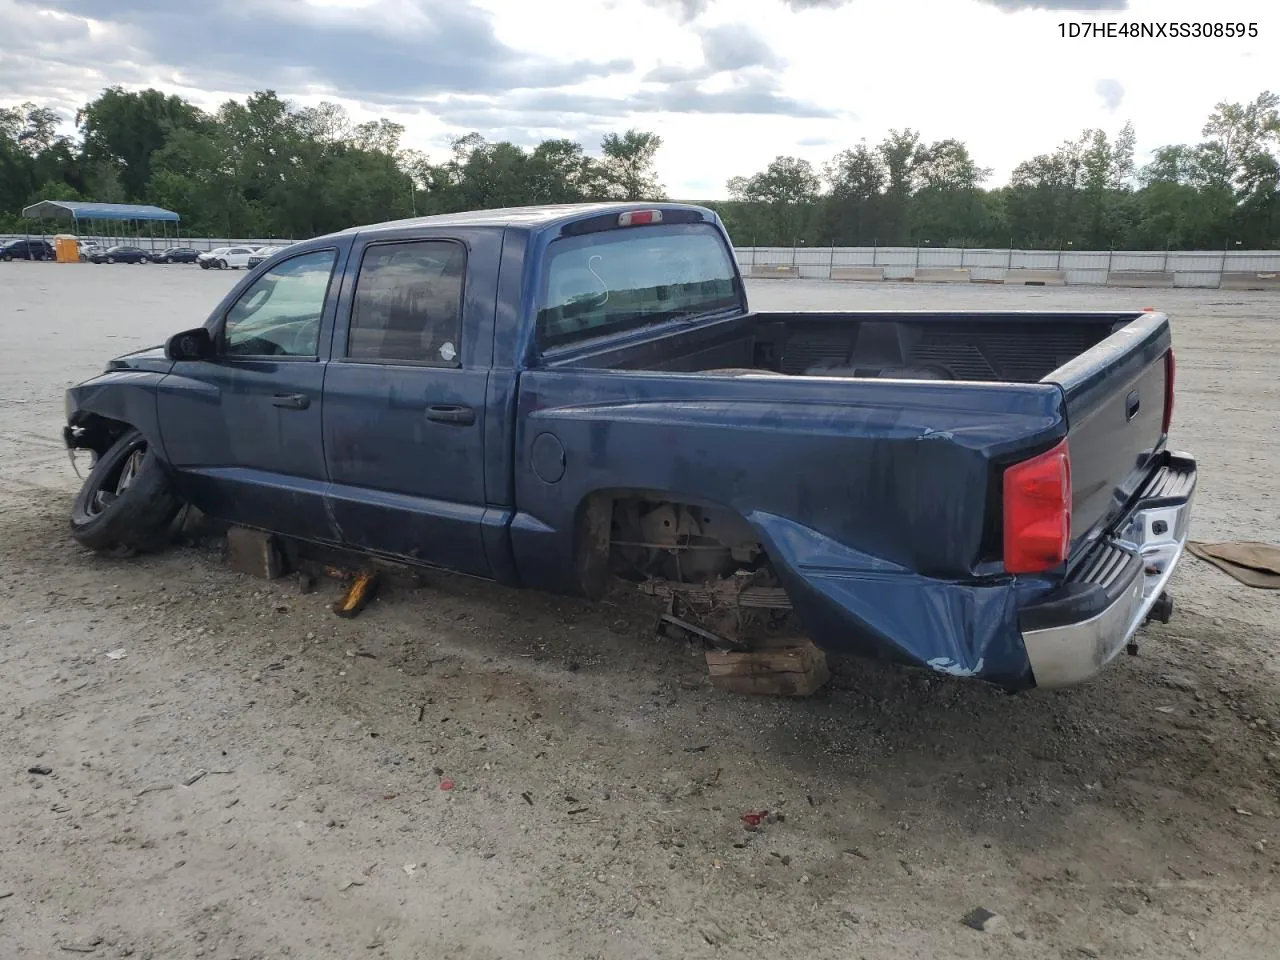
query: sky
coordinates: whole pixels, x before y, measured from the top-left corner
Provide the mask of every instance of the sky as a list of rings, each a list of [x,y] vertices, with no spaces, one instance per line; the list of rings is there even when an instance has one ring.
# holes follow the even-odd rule
[[[357,122],[383,115],[405,126],[404,144],[444,160],[451,139],[471,131],[529,146],[549,137],[574,138],[596,153],[602,134],[632,127],[655,131],[664,139],[656,161],[661,181],[675,199],[723,199],[728,178],[760,171],[777,155],[803,156],[819,168],[841,149],[911,126],[928,142],[953,137],[966,141],[979,164],[994,171],[988,185],[1004,183],[1015,165],[1095,126],[1114,133],[1129,119],[1136,125],[1139,164],[1160,144],[1194,142],[1217,101],[1247,101],[1279,83],[1280,3],[1272,0],[789,0],[0,0],[0,106],[30,101],[55,107],[68,119],[106,86],[157,87],[208,108],[267,87],[302,105],[328,100],[343,104]],[[1063,38],[1061,24],[1112,22],[1256,23],[1256,39]]]

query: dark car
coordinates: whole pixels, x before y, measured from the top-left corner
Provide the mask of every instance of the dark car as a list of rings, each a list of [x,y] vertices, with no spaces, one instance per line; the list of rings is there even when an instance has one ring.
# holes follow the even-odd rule
[[[182,247],[174,247],[165,250],[155,256],[155,263],[195,263],[200,252],[196,248]]]
[[[119,245],[96,251],[90,255],[89,260],[93,263],[126,263],[143,264],[148,263],[154,258],[152,253],[139,247],[123,245]]]
[[[580,204],[454,214],[359,228],[298,243],[237,283],[200,326],[177,333],[164,346],[113,359],[101,375],[67,391],[65,443],[99,454],[70,513],[73,538],[93,551],[144,550],[161,540],[186,502],[216,520],[286,538],[543,590],[597,598],[622,581],[669,603],[662,622],[731,650],[799,635],[837,652],[888,659],[1018,690],[1069,685],[1099,674],[1150,617],[1169,618],[1165,588],[1185,548],[1197,476],[1195,459],[1168,448],[1174,379],[1171,324],[1159,311],[854,311],[752,310],[721,219],[704,206]]]
[[[19,239],[7,243],[0,247],[0,260],[7,261],[19,259],[43,261],[56,259],[55,249],[50,242],[42,239]]]

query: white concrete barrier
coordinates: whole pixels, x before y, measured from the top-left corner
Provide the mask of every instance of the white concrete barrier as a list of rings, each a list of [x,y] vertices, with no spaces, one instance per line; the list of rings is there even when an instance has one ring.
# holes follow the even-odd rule
[[[970,283],[970,270],[966,268],[937,268],[919,267],[915,269],[914,282],[937,283]]]
[[[1006,272],[1003,283],[1007,285],[1066,286],[1066,271],[1056,270],[1025,268],[1014,268]]]
[[[1158,288],[1172,288],[1174,284],[1174,276],[1173,272],[1157,271],[1122,270],[1109,272],[1106,286],[1113,287]]]
[[[1224,272],[1221,276],[1220,289],[1265,291],[1274,290],[1280,290],[1280,272]]]
[[[750,266],[749,276],[753,278],[799,278],[799,268],[792,265],[759,264]]]
[[[845,281],[883,281],[885,277],[884,267],[860,266],[833,266],[830,271],[830,279]]]

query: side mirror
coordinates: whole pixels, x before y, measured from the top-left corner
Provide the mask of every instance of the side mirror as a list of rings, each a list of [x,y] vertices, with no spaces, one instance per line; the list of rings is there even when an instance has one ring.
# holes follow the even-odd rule
[[[170,336],[165,344],[165,357],[172,361],[191,361],[209,359],[215,352],[213,340],[208,330],[202,326]]]

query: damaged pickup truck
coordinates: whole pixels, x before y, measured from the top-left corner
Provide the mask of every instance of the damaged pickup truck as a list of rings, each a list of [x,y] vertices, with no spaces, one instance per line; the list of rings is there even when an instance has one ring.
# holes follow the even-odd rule
[[[711,636],[791,625],[830,651],[891,659],[1016,690],[1072,684],[1097,674],[1152,616],[1169,617],[1166,584],[1184,549],[1196,479],[1194,459],[1166,448],[1175,386],[1170,324],[1160,312],[753,312],[727,235],[712,210],[663,202],[518,208],[422,218],[348,230],[290,246],[247,274],[200,326],[110,363],[103,374],[67,391],[66,443],[97,455],[70,518],[74,537],[93,550],[143,549],[159,540],[184,502],[222,521],[389,560],[437,567],[527,588],[597,597],[619,576],[699,616]]]

